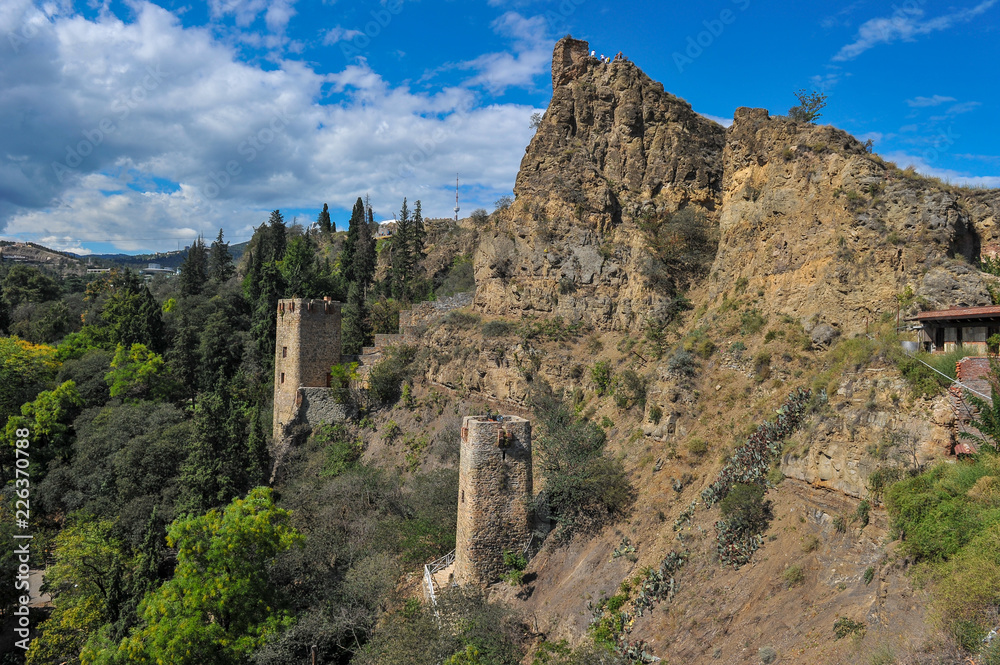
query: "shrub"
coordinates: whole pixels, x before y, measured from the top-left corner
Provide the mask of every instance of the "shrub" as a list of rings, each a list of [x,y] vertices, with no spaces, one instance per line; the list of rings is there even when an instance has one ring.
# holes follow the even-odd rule
[[[790,108],[788,112],[788,117],[792,120],[799,122],[812,122],[821,116],[821,111],[827,104],[827,95],[816,90],[808,92],[803,88],[794,93],[799,103],[799,104]]]
[[[732,528],[748,532],[759,533],[766,530],[771,516],[771,505],[769,501],[764,501],[764,488],[757,485],[752,485],[739,483],[734,484],[728,495],[720,502],[722,516],[729,522]]]
[[[601,423],[601,427],[608,429],[614,426],[614,422],[606,415],[602,416]]]
[[[863,576],[863,579],[866,585],[869,585],[874,578],[874,574],[875,572],[874,567],[870,566],[865,569]]]
[[[856,509],[854,516],[860,523],[862,528],[868,525],[870,520],[870,504],[868,500],[862,500]]]
[[[693,355],[685,350],[678,350],[670,359],[667,364],[668,370],[682,376],[693,377],[697,369],[697,365]]]
[[[773,647],[765,646],[758,649],[758,656],[761,662],[765,665],[769,665],[775,661],[777,657],[777,651]]]
[[[625,409],[637,405],[644,408],[646,399],[647,387],[647,379],[631,369],[626,369],[616,377],[614,391],[616,404],[621,408]]]
[[[346,426],[340,423],[333,425],[322,425],[314,436],[315,440],[326,446],[326,456],[321,473],[323,477],[335,477],[354,467],[360,458],[364,448],[363,441],[359,438],[353,437]]]
[[[835,621],[833,629],[836,639],[840,639],[853,634],[863,635],[865,631],[865,624],[862,622],[855,621],[845,617],[840,617]]]
[[[541,435],[536,437],[533,444],[537,468],[545,479],[545,489],[538,499],[540,504],[535,509],[548,512],[559,525],[560,538],[565,538],[579,531],[586,532],[609,523],[626,512],[633,500],[633,491],[621,461],[603,455],[606,438],[604,431],[594,423],[576,416],[568,405],[548,394],[535,396],[532,406]]]
[[[649,410],[649,421],[655,424],[659,424],[662,418],[663,412],[662,408],[658,405],[653,405]]]
[[[803,543],[802,548],[803,552],[809,553],[816,550],[819,546],[820,542],[818,538],[814,535],[809,535],[811,536],[806,537]]]
[[[771,373],[771,354],[767,352],[763,351],[757,354],[754,358],[754,378],[759,383],[770,377]]]
[[[762,316],[758,310],[754,308],[743,312],[741,315],[740,328],[740,333],[745,336],[757,334],[763,328],[767,321],[766,317]]]
[[[384,356],[372,369],[368,377],[368,390],[369,398],[374,406],[388,406],[397,402],[401,396],[402,382],[415,355],[415,347],[402,345],[387,348]]]
[[[453,310],[443,317],[443,324],[460,329],[467,329],[472,327],[479,323],[480,319],[479,315],[469,312],[458,310]]]
[[[514,332],[516,326],[510,322],[498,320],[485,322],[482,326],[482,336],[488,338],[508,336]]]
[[[786,568],[782,575],[785,584],[789,587],[797,586],[803,582],[805,578],[804,572],[801,565],[795,564]]]
[[[597,389],[598,396],[602,396],[607,392],[611,385],[613,376],[613,371],[609,361],[599,361],[591,368],[591,378]]]
[[[708,450],[708,445],[702,438],[691,438],[687,443],[687,449],[689,453],[697,457],[703,456]]]
[[[343,404],[353,403],[354,399],[352,388],[359,377],[357,371],[358,363],[354,362],[347,364],[336,364],[332,366],[330,375],[332,379],[330,383],[332,396],[336,402]]]

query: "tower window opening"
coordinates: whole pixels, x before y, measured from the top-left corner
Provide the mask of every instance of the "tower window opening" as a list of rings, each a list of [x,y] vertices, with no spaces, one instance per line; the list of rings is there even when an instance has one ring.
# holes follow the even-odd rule
[[[285,373],[283,372],[281,373],[280,374],[280,382],[282,385],[285,381]]]
[[[290,303],[290,311],[293,312],[295,311],[295,305],[294,301]]]
[[[287,356],[287,346],[283,346],[282,349],[282,358],[288,357]]]

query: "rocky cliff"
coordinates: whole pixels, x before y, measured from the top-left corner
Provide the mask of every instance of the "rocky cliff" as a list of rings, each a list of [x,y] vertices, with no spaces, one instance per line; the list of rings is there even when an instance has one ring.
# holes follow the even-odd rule
[[[897,295],[911,289],[910,308],[990,303],[983,276],[972,266],[983,248],[1000,248],[995,221],[1000,204],[997,193],[958,190],[886,164],[850,135],[834,128],[770,117],[765,109],[740,108],[728,130],[696,114],[689,104],[666,92],[626,58],[604,63],[590,56],[588,43],[566,37],[556,45],[552,65],[553,99],[521,163],[513,206],[498,216],[476,255],[477,309],[494,314],[546,313],[589,322],[602,329],[629,329],[669,315],[673,298],[708,275],[709,295],[715,299],[738,281],[763,294],[774,311],[801,319],[808,329],[822,322],[842,332],[861,332],[873,318],[896,309]],[[671,251],[684,244],[693,225],[702,242],[701,252]]]
[[[711,296],[719,295],[740,280],[752,291],[761,292],[771,309],[800,319],[808,329],[822,321],[849,334],[864,331],[867,324],[882,314],[895,313],[899,295],[910,289],[914,297],[904,299],[904,308],[934,308],[991,304],[983,276],[975,267],[983,241],[993,242],[996,199],[958,192],[900,169],[867,152],[862,144],[840,129],[769,117],[767,110],[740,108],[727,134],[723,156],[724,174],[721,209],[719,216],[720,240],[709,289]]]
[[[476,257],[477,308],[495,314],[545,313],[588,322],[602,328],[624,329],[668,307],[677,285],[685,282],[691,274],[657,275],[639,222],[689,207],[704,213],[697,218],[709,231],[721,189],[724,128],[694,112],[689,104],[671,95],[628,60],[619,59],[606,64],[589,55],[588,43],[566,38],[556,45],[552,66],[553,99],[523,159],[515,187],[516,202],[497,220],[492,235],[482,242]]]

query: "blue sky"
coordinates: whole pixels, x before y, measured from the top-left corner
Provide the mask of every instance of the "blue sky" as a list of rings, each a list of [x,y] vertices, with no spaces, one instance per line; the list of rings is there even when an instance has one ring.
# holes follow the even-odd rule
[[[822,120],[874,142],[875,150],[892,161],[956,183],[1000,187],[1000,141],[994,125],[1000,113],[996,66],[1000,59],[1000,0],[784,3],[738,0],[699,3],[497,0],[466,2],[434,0],[274,0],[142,1],[2,0],[0,15],[0,236],[81,252],[169,250],[224,229],[228,239],[241,242],[276,208],[301,222],[312,222],[325,201],[341,228],[356,197],[370,195],[378,218],[389,219],[405,197],[422,200],[426,216],[451,216],[456,172],[460,177],[463,215],[509,193],[531,132],[529,121],[551,98],[550,63],[553,42],[569,32],[601,54],[623,53],[697,111],[726,125],[738,106],[764,107],[779,115],[795,103],[794,90],[817,89],[829,96]]]

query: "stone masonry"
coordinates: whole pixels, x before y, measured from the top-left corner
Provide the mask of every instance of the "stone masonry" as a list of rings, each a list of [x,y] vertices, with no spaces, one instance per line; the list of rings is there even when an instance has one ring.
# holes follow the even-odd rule
[[[520,553],[529,542],[532,532],[532,517],[530,507],[532,495],[531,422],[518,416],[502,416],[496,421],[483,416],[465,416],[461,432],[458,517],[456,537],[455,581],[461,585],[474,584],[484,586],[496,581],[506,572],[502,557],[505,550]]]
[[[323,406],[328,400],[325,396],[328,391],[302,391],[308,388],[328,388],[330,384],[330,368],[341,361],[341,303],[330,300],[284,299],[279,301],[276,335],[273,433],[275,445],[280,445],[286,429],[299,419],[304,403],[310,411],[315,407],[327,411]],[[307,414],[305,420],[311,424],[318,419]]]

